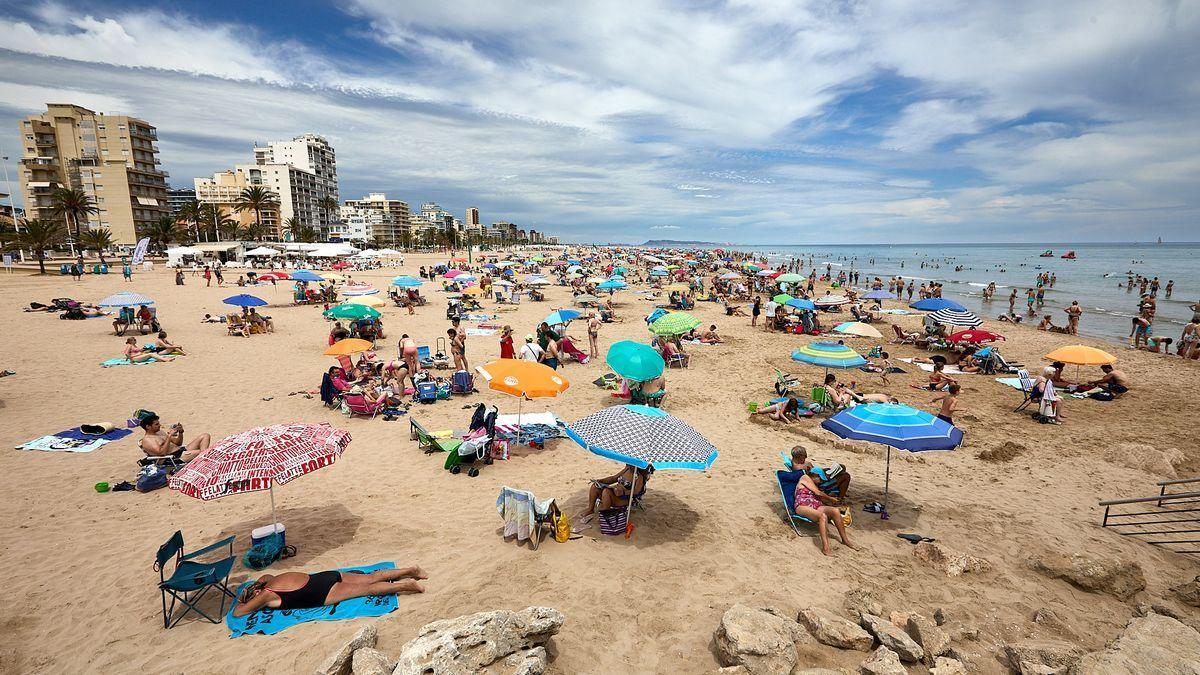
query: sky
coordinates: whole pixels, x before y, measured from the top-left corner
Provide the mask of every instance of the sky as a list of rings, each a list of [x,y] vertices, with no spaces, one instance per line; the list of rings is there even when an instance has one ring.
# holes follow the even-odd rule
[[[95,0],[84,3],[0,3],[0,143],[12,183],[0,189],[17,195],[18,121],[54,101],[142,117],[158,128],[161,159],[173,186],[190,187],[194,178],[252,161],[251,145],[314,131],[336,147],[342,200],[379,190],[412,204],[433,201],[462,218],[467,207],[479,207],[484,222],[510,221],[575,242],[639,242],[651,238],[755,244],[884,243],[1200,240],[1200,0],[804,1],[769,0],[513,2],[509,0],[361,0],[242,3],[225,0],[152,2]]]

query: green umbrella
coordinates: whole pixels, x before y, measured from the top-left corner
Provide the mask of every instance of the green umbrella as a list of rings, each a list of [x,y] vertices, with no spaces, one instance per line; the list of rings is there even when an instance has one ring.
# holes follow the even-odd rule
[[[685,312],[671,312],[659,318],[650,325],[650,330],[657,335],[662,335],[666,336],[683,334],[701,324],[700,320]]]
[[[606,356],[606,363],[619,375],[627,379],[642,382],[652,379],[661,375],[665,367],[665,362],[659,353],[653,348],[647,345],[632,341],[626,340],[617,342],[611,345]]]
[[[778,304],[784,304],[788,301],[794,299],[791,295],[785,293],[781,293],[773,297],[772,300]]]
[[[801,275],[792,273],[786,273],[775,278],[775,282],[791,283],[800,282],[805,280],[805,277]]]
[[[340,304],[326,311],[323,315],[327,318],[353,320],[372,319],[379,318],[382,314],[377,310],[366,305],[350,304]]]

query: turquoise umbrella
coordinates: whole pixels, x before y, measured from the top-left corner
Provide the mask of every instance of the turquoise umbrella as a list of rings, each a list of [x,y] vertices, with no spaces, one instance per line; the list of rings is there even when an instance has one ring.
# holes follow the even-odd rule
[[[665,367],[665,362],[659,353],[648,345],[624,339],[611,345],[606,356],[606,363],[619,375],[627,379],[640,382],[648,381],[662,374]]]

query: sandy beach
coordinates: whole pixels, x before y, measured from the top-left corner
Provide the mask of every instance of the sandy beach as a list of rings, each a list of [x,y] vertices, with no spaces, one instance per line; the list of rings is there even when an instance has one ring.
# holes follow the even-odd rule
[[[763,332],[714,303],[698,303],[694,316],[718,326],[725,344],[690,347],[691,368],[669,371],[665,410],[694,426],[721,451],[707,473],[662,471],[654,476],[630,540],[589,532],[567,544],[546,540],[537,552],[502,538],[494,501],[502,484],[554,498],[572,515],[586,508],[587,479],[615,473],[617,466],[562,438],[539,450],[521,448],[472,478],[443,471],[441,457],[420,453],[404,416],[393,422],[347,417],[293,391],[314,390],[332,359],[322,355],[329,326],[316,307],[291,307],[289,284],[248,289],[205,287],[203,277],[188,275],[183,287],[160,265],[124,284],[119,276],[0,275],[0,368],[17,372],[0,380],[0,484],[9,496],[0,507],[0,573],[8,580],[0,617],[0,671],[15,673],[150,672],[225,673],[309,672],[369,619],[306,623],[274,636],[252,635],[229,640],[227,628],[190,620],[164,631],[153,554],[177,528],[192,548],[234,534],[239,556],[249,545],[249,530],[269,522],[269,497],[263,492],[203,502],[170,490],[97,494],[94,483],[133,480],[140,432],[87,454],[14,450],[14,445],[97,419],[119,423],[142,407],[216,440],[251,427],[287,421],[326,422],[351,432],[354,441],[337,464],[275,489],[279,517],[298,553],[270,571],[313,571],[381,561],[421,565],[430,574],[425,594],[400,597],[399,609],[380,621],[380,649],[394,654],[427,622],[485,610],[545,605],[565,612],[566,622],[551,646],[551,673],[706,673],[718,668],[711,637],[724,611],[734,604],[777,607],[790,616],[811,605],[841,612],[846,591],[867,588],[888,612],[944,612],[963,633],[953,643],[975,672],[1008,672],[996,654],[999,644],[1025,637],[1064,638],[1090,652],[1116,637],[1142,601],[1188,611],[1166,589],[1200,575],[1200,562],[1100,528],[1099,500],[1156,494],[1155,482],[1200,471],[1195,435],[1200,362],[1112,347],[1111,343],[986,321],[983,328],[1006,334],[1005,357],[1037,368],[1054,347],[1082,342],[1112,351],[1135,386],[1118,401],[1065,400],[1066,425],[1040,425],[1013,411],[1022,395],[987,375],[963,375],[959,420],[967,441],[955,452],[892,455],[890,521],[862,512],[861,505],[883,495],[884,449],[836,439],[813,419],[789,426],[746,414],[747,402],[772,399],[775,367],[815,384],[824,371],[791,361],[790,350],[814,338]],[[801,442],[819,463],[842,462],[851,472],[856,552],[834,543],[834,556],[822,557],[815,537],[796,537],[783,515],[774,475],[781,451]],[[107,319],[61,321],[53,314],[21,312],[29,303],[63,296],[92,302],[123,289],[154,297],[164,328],[189,354],[170,363],[101,369],[123,346]],[[1140,562],[1147,588],[1128,601],[1086,591],[1030,570],[1026,559],[1054,552]],[[587,364],[569,363],[562,372],[573,384],[562,397],[525,403],[524,411],[552,410],[569,423],[617,401],[590,382],[607,371],[602,354]],[[429,345],[447,329],[444,293],[426,283],[427,304],[412,317],[392,305],[382,310],[388,337],[379,354],[394,359],[401,332]],[[269,302],[277,333],[231,338],[223,325],[201,323],[204,313],[224,313],[223,297],[251,291]],[[991,563],[991,571],[950,578],[919,560],[898,533],[917,533]],[[485,402],[516,413],[517,400],[491,391],[479,380],[480,393],[410,410],[428,429],[466,428],[470,404]],[[617,294],[619,321],[601,328],[601,351],[619,339],[646,340],[651,301],[625,290]],[[878,376],[855,370],[838,375],[932,412],[931,393],[914,389],[927,375],[909,364],[884,390]],[[549,286],[546,301],[503,310],[483,303],[521,338],[554,308],[570,306],[569,288]],[[856,669],[864,653],[823,647],[801,655],[804,666]],[[404,267],[351,273],[383,289],[391,277],[446,260],[446,256],[410,255]],[[498,335],[467,340],[471,367],[499,357]],[[1070,636],[1053,635],[1031,619],[1040,608],[1052,608],[1070,628]],[[928,354],[911,346],[883,345],[893,359]],[[922,318],[916,314],[886,319],[914,329]],[[255,574],[237,564],[235,583]],[[863,352],[878,340],[851,340]],[[585,327],[570,330],[586,346]]]

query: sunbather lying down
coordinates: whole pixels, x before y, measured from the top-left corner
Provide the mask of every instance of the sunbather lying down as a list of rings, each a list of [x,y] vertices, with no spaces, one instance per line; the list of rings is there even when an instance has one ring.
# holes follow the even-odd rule
[[[417,581],[428,578],[423,569],[414,566],[402,569],[386,569],[369,573],[326,571],[310,574],[299,572],[288,572],[278,575],[264,575],[245,588],[232,612],[234,616],[243,616],[265,608],[286,610],[305,609],[331,605],[354,598],[373,595],[397,595],[403,593],[421,593],[424,589]]]

